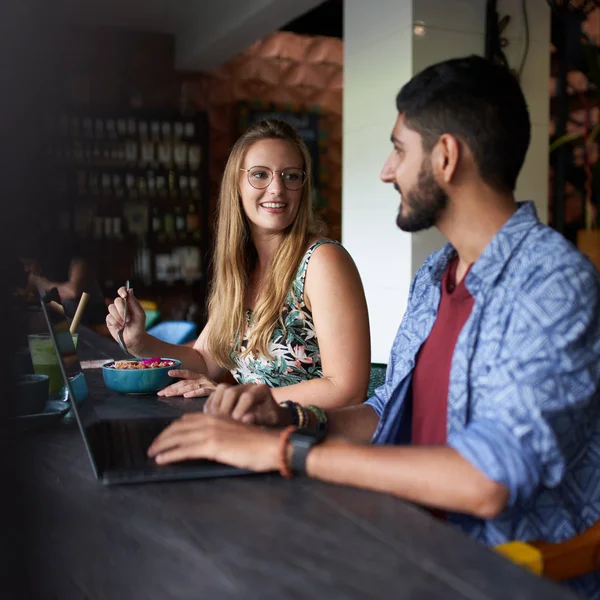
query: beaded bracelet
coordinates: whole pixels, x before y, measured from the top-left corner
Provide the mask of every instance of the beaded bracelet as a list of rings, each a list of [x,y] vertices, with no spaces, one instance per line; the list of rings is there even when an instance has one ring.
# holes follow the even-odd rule
[[[308,426],[310,421],[309,415],[309,411],[313,413],[317,420],[317,429],[319,430],[326,431],[328,426],[328,419],[324,410],[317,406],[309,405],[305,407],[293,401],[288,400],[281,403],[280,406],[287,408],[289,411],[291,425],[295,425],[299,428],[303,428]]]
[[[298,426],[299,424],[298,412],[296,408],[297,403],[293,402],[289,400],[286,400],[279,405],[286,408],[289,410],[291,426],[292,425]]]
[[[310,411],[316,416],[317,420],[317,429],[321,431],[327,431],[328,427],[328,418],[326,412],[320,407],[313,405],[309,405],[304,408]]]
[[[294,404],[298,414],[298,428],[303,428],[307,426],[309,421],[309,418],[305,408],[299,404]]]
[[[291,479],[293,475],[293,473],[287,459],[287,448],[290,435],[299,428],[294,425],[290,425],[281,431],[279,441],[279,470],[281,475],[286,478]]]

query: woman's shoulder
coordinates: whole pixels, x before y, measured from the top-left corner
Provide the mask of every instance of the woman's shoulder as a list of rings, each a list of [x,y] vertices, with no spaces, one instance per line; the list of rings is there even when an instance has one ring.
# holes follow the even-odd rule
[[[361,289],[362,285],[357,268],[351,256],[342,245],[334,240],[327,240],[332,243],[322,243],[316,247],[304,271],[304,298],[309,310],[312,310],[311,296],[321,292],[329,293],[332,288],[357,290]]]
[[[329,238],[323,236],[313,235],[307,241],[305,253],[303,258],[308,258],[314,254],[318,248],[323,248],[327,247],[332,248],[338,248],[339,250],[343,250],[343,246],[339,241]],[[323,254],[322,250],[319,254]]]
[[[299,271],[304,279],[310,270],[312,278],[319,278],[340,270],[347,271],[348,269],[355,270],[355,266],[351,257],[341,243],[335,240],[323,237],[316,237],[308,241],[307,249]]]

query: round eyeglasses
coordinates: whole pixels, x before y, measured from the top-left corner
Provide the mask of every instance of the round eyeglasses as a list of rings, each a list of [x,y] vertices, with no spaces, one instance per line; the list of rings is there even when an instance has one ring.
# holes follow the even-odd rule
[[[270,168],[261,166],[255,166],[248,169],[241,168],[240,170],[246,172],[248,181],[253,188],[257,189],[264,189],[268,187],[272,181],[274,176],[274,172]],[[290,191],[299,190],[304,184],[306,180],[306,173],[301,169],[290,167],[278,172],[285,187]]]

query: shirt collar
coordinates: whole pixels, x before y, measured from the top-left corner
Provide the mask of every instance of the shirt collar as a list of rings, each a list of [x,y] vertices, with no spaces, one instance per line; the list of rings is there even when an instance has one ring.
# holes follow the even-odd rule
[[[495,235],[474,264],[469,272],[466,280],[469,290],[473,293],[482,286],[492,285],[500,275],[513,253],[517,249],[532,227],[539,223],[535,205],[532,201],[517,203],[518,209]],[[455,248],[448,242],[440,251],[435,259],[429,266],[430,277],[433,283],[439,283],[449,263],[457,253]]]

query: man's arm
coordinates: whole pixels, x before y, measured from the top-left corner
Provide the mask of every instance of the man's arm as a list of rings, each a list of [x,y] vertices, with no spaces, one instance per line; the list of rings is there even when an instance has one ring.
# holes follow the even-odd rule
[[[369,443],[372,438],[379,423],[379,418],[372,406],[365,404],[327,411],[328,419],[328,431],[329,435],[342,435],[347,438],[360,442]]]
[[[46,292],[53,288],[57,288],[59,294],[62,300],[71,300],[78,299],[81,294],[84,290],[84,285],[87,275],[88,266],[86,261],[82,259],[73,259],[70,266],[69,279],[63,282],[52,281],[42,275],[36,274],[29,274],[29,283],[33,285],[41,292]]]
[[[409,501],[434,508],[467,514],[484,519],[494,518],[504,510],[509,498],[509,491],[507,487],[488,478],[451,448],[443,446],[427,447],[393,446],[375,446],[361,445],[334,438],[314,447],[307,456],[307,475],[329,482],[392,494]]]

